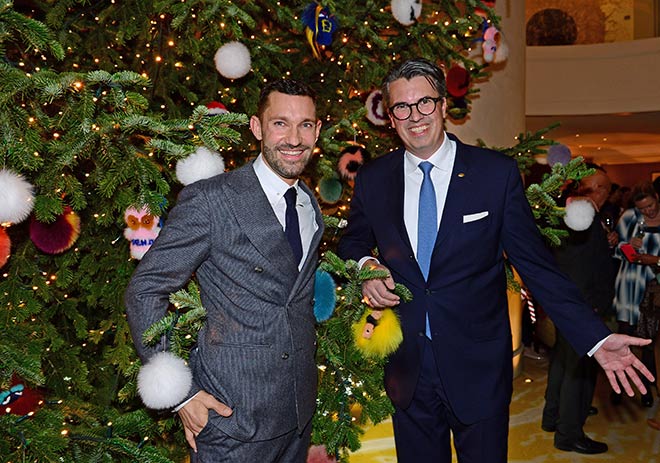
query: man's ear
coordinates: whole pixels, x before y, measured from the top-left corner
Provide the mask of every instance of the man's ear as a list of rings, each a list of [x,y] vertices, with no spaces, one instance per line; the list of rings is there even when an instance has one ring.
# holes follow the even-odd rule
[[[322,126],[322,122],[321,120],[317,120],[316,125],[316,138],[315,142],[319,140],[318,139],[320,135],[320,131]]]
[[[257,140],[261,141],[263,137],[262,136],[262,131],[260,119],[255,115],[250,118],[250,129],[253,134]]]
[[[446,119],[447,115],[447,101],[446,97],[443,97],[441,105],[442,117],[444,119]]]

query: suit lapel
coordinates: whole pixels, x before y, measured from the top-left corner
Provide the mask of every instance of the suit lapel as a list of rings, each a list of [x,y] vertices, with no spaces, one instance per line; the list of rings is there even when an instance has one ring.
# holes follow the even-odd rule
[[[469,166],[469,162],[465,146],[460,142],[452,137],[456,142],[456,154],[440,226],[434,249],[434,254],[436,253],[451,231],[461,230],[462,224],[462,214],[465,209],[464,202],[473,190],[474,186],[470,177]]]
[[[404,161],[405,151],[401,148],[393,157],[393,164],[388,167],[389,171],[389,175],[383,182],[383,187],[378,189],[384,193],[382,203],[385,207],[383,212],[386,222],[391,220],[396,230],[400,244],[404,250],[404,256],[415,256],[408,234],[404,219],[404,205],[405,183]],[[400,260],[401,267],[397,269],[404,277],[410,281],[424,281],[423,275],[415,258],[405,258]]]
[[[404,151],[402,148],[399,154],[395,156],[395,164],[390,173],[390,178],[384,182],[386,198],[383,204],[387,204],[387,214],[392,214],[393,218],[393,222],[398,232],[399,236],[408,252],[408,255],[412,255],[413,251],[406,228],[404,218],[404,200],[405,184],[404,161]]]
[[[318,227],[312,238],[308,253],[290,293],[289,298],[290,300],[297,293],[301,285],[306,281],[311,272],[315,272],[318,261],[318,255],[317,250],[323,235],[324,229],[324,225],[322,213],[312,191],[307,186],[304,182],[300,181],[299,186],[309,195],[315,214],[315,220]]]
[[[274,264],[281,267],[285,273],[297,272],[297,265],[294,261],[291,250],[282,228],[258,180],[251,163],[242,168],[236,170],[230,181],[227,182],[226,194],[234,213],[243,232],[253,245],[255,249]]]

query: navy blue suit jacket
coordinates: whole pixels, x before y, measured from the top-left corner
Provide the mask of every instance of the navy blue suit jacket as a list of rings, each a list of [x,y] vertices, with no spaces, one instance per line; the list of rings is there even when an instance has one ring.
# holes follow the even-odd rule
[[[342,258],[358,260],[378,249],[378,260],[390,270],[395,281],[404,284],[413,292],[414,300],[398,307],[404,335],[403,343],[389,359],[385,372],[385,388],[395,406],[406,408],[412,398],[419,373],[421,343],[425,329],[425,315],[428,311],[436,360],[451,407],[461,422],[471,423],[508,410],[512,389],[512,344],[506,297],[505,253],[535,296],[560,330],[580,354],[584,354],[611,332],[584,302],[574,284],[559,270],[536,225],[524,191],[517,163],[502,153],[466,145],[450,136],[457,144],[456,158],[431,264],[428,282],[424,281],[409,241],[403,218],[404,186],[404,150],[400,149],[378,158],[361,168],[356,179],[347,228],[340,242],[338,252]]]

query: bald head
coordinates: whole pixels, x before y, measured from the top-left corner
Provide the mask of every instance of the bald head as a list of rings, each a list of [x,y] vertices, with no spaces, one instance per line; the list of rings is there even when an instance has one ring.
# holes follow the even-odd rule
[[[601,170],[596,170],[596,172],[589,176],[582,178],[580,182],[579,193],[590,198],[596,205],[600,209],[606,202],[609,196],[611,188],[611,181],[605,172]]]

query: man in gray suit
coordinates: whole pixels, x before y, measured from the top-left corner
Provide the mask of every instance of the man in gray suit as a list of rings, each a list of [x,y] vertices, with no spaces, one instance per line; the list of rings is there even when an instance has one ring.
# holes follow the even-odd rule
[[[125,296],[129,324],[139,356],[145,362],[160,349],[146,348],[141,341],[143,332],[167,313],[169,295],[183,287],[194,272],[200,287],[201,298],[208,315],[189,362],[194,379],[187,400],[177,407],[192,453],[192,462],[205,463],[261,461],[266,462],[304,462],[307,456],[317,387],[313,301],[314,274],[317,264],[317,250],[323,230],[322,214],[311,190],[298,178],[311,157],[322,126],[316,115],[315,96],[310,87],[292,80],[280,80],[266,85],[261,92],[257,115],[250,119],[250,130],[261,143],[261,154],[252,162],[233,171],[190,185],[183,189],[160,234],[135,271]]]

